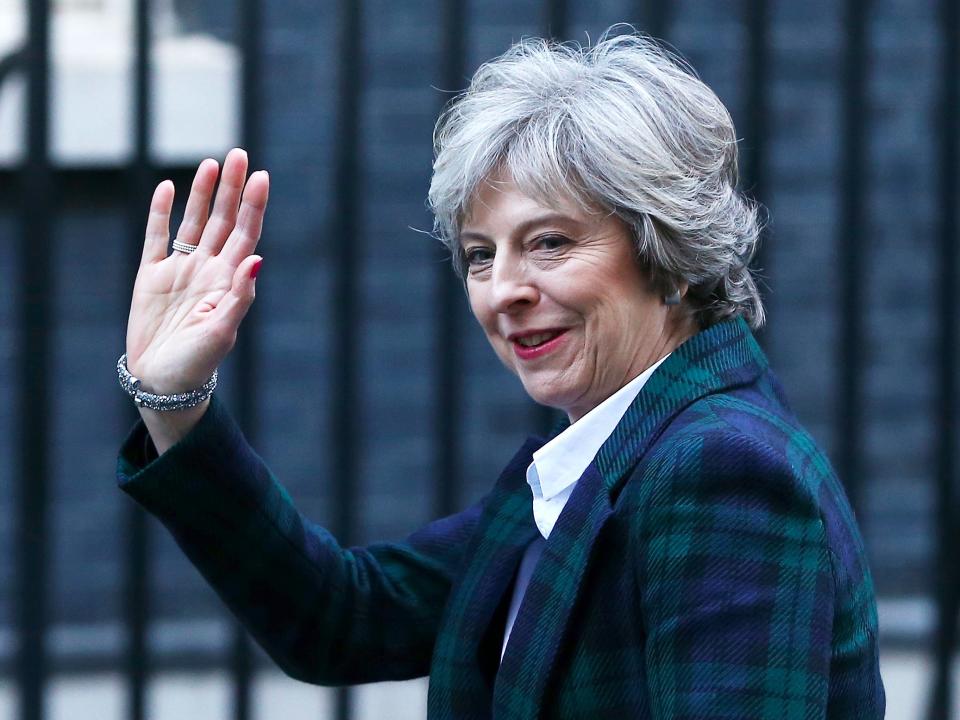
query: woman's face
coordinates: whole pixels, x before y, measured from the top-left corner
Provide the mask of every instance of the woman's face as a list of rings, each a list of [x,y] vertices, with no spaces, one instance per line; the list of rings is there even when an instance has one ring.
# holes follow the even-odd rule
[[[564,410],[573,423],[681,343],[692,331],[678,325],[662,297],[653,293],[638,263],[628,227],[615,216],[587,213],[569,201],[551,209],[522,194],[511,180],[484,183],[463,223],[460,240],[467,259],[467,287],[472,310],[501,361],[519,376],[527,393],[538,403]]]

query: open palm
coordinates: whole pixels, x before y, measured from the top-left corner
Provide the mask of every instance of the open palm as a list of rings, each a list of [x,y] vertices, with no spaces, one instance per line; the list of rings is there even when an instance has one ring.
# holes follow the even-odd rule
[[[193,389],[203,384],[233,347],[239,325],[254,299],[254,279],[262,258],[253,254],[259,239],[268,196],[269,180],[266,171],[255,172],[247,179],[247,156],[242,150],[233,150],[226,157],[212,213],[209,208],[220,169],[214,160],[205,160],[198,168],[177,237],[179,241],[199,247],[191,254],[175,251],[168,256],[169,228],[175,188],[169,180],[158,185],[151,203],[142,258],[137,275],[128,322],[126,346],[129,370],[152,392],[173,393]]]

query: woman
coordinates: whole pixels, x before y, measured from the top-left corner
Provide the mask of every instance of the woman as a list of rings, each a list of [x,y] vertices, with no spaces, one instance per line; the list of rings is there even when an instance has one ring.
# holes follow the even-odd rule
[[[736,191],[736,138],[729,114],[715,95],[685,67],[643,38],[623,35],[585,49],[527,40],[478,70],[467,92],[452,103],[438,124],[430,199],[438,232],[464,278],[471,308],[497,354],[535,401],[564,411],[571,423],[548,442],[528,440],[478,506],[430,525],[401,543],[343,550],[328,533],[302,519],[210,392],[210,377],[231,347],[251,301],[261,257],[254,255],[267,198],[267,174],[247,175],[241,150],[226,157],[212,216],[205,214],[218,176],[214,161],[201,163],[172,254],[166,256],[173,187],[165,182],[155,192],[131,311],[122,381],[141,404],[142,420],[120,452],[120,485],[164,522],[193,561],[270,654],[290,675],[312,682],[342,684],[430,675],[431,718],[882,718],[885,703],[878,668],[875,601],[863,546],[848,502],[828,463],[788,408],[748,325],[760,326],[764,309],[747,265],[758,239],[757,208]]]

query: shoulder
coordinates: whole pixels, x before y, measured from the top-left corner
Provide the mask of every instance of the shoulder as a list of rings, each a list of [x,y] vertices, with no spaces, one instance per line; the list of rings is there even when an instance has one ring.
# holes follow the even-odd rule
[[[626,481],[618,506],[624,519],[629,519],[634,540],[652,537],[663,532],[698,535],[702,533],[732,533],[739,538],[751,533],[756,539],[802,535],[816,545],[828,545],[821,496],[825,485],[837,482],[828,463],[813,441],[784,406],[762,393],[747,390],[713,394],[699,399],[680,412],[650,445]]]
[[[651,444],[634,471],[647,476],[680,479],[709,476],[719,478],[733,476],[788,480],[816,495],[820,481],[833,473],[823,453],[786,407],[757,392],[749,391],[733,391],[701,397],[678,413]]]
[[[694,402],[653,442],[630,476],[617,503],[622,526],[629,534],[627,541],[635,579],[647,598],[659,598],[670,578],[697,579],[715,578],[728,589],[731,598],[748,588],[773,587],[796,576],[789,584],[794,590],[823,581],[825,589],[833,585],[829,544],[817,492],[817,478],[792,461],[787,431],[771,432],[769,418],[757,423],[752,413],[763,406],[730,410],[728,397],[709,397]],[[691,602],[703,600],[699,590],[690,585]]]

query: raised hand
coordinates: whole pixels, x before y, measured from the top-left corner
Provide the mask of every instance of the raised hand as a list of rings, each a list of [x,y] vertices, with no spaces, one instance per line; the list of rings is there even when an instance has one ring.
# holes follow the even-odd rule
[[[128,321],[126,351],[130,373],[141,379],[145,390],[165,395],[201,387],[233,347],[240,323],[254,300],[255,277],[262,259],[254,253],[259,239],[269,191],[269,178],[265,171],[254,172],[247,180],[247,155],[237,148],[226,157],[212,212],[209,210],[220,168],[215,160],[203,160],[197,171],[176,239],[199,247],[191,254],[175,251],[167,255],[171,211],[174,197],[173,183],[167,180],[158,186],[151,202],[142,257],[137,276]]]

